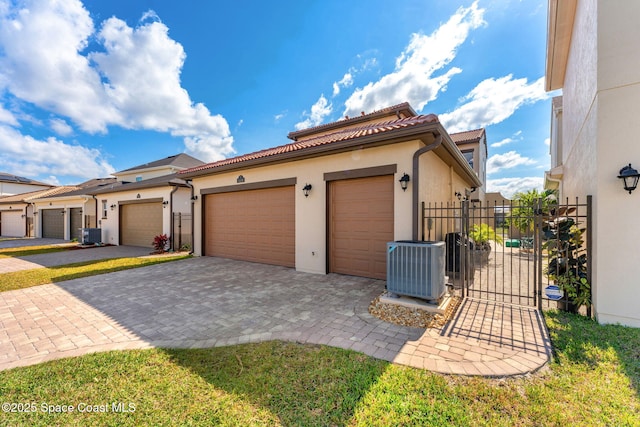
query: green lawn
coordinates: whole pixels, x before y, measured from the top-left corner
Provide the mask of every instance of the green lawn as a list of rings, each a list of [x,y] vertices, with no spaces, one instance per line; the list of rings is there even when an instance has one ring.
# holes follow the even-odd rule
[[[9,248],[0,248],[0,258],[13,257],[17,257],[57,252],[67,251],[76,244],[72,244],[60,245],[46,245],[32,246]]]
[[[548,312],[546,317],[556,355],[549,369],[527,377],[500,380],[437,375],[426,371],[394,365],[350,351],[320,346],[273,342],[198,350],[158,349],[95,354],[0,372],[0,394],[2,401],[33,405],[36,413],[5,413],[0,416],[1,425],[210,425],[259,426],[265,425],[326,426],[336,425],[395,426],[437,425],[441,426],[640,426],[640,329],[599,325],[585,318],[564,313]],[[47,405],[73,405],[74,413],[46,413]],[[109,412],[86,412],[86,405],[98,405]],[[113,412],[125,408],[133,412]]]
[[[52,267],[46,267],[0,274],[0,292],[57,282],[107,273],[157,264],[191,257],[190,255],[178,254],[180,255],[149,258],[126,257],[75,263]]]

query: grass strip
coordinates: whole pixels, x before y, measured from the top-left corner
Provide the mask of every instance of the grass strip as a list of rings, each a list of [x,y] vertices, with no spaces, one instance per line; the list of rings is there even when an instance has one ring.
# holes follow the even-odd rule
[[[24,288],[102,274],[179,260],[191,257],[190,255],[178,255],[174,256],[169,256],[145,258],[130,257],[107,259],[96,261],[88,261],[52,267],[46,267],[0,274],[0,292]]]
[[[202,425],[247,426],[293,425],[314,426],[344,425],[353,426],[573,426],[638,426],[640,422],[639,383],[640,329],[599,325],[592,321],[564,313],[550,312],[545,315],[557,356],[548,369],[530,376],[507,379],[493,379],[438,375],[422,370],[391,364],[351,351],[316,345],[305,345],[275,341],[206,349],[158,349],[100,353],[0,372],[0,394],[5,402],[34,403],[37,409],[34,413],[3,413],[4,421],[11,425],[43,426],[48,425]],[[43,403],[50,405],[105,405],[107,412],[50,413],[42,410]],[[114,412],[114,402],[117,408],[134,408],[133,412]]]
[[[11,248],[0,248],[0,258],[13,257],[17,257],[50,253],[67,251],[76,244],[70,244],[66,246],[56,245],[50,245],[30,246]]]

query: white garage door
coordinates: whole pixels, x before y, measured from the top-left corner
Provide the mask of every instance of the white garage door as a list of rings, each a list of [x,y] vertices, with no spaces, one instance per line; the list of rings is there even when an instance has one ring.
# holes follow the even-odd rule
[[[7,237],[24,237],[25,233],[24,219],[21,217],[23,212],[19,211],[4,211],[0,213],[0,235]]]

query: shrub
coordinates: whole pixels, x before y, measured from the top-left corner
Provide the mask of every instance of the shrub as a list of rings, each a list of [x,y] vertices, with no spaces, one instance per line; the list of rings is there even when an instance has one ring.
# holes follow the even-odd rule
[[[166,234],[162,234],[154,237],[153,246],[156,251],[160,253],[164,253],[166,250],[168,246],[169,242],[169,238]]]

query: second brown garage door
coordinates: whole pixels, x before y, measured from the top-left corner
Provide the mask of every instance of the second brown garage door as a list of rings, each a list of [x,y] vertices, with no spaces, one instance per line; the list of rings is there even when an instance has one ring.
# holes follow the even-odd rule
[[[394,189],[393,174],[375,177],[333,181],[329,183],[329,272],[382,279],[386,279],[386,243],[394,239],[394,202],[393,193]]]
[[[120,207],[120,245],[147,247],[152,247],[153,243],[154,237],[161,234],[163,229],[162,224],[163,207],[161,202],[151,202],[147,203],[123,204]]]
[[[295,266],[295,195],[293,186],[271,188],[205,195],[205,238],[204,246],[206,255],[291,267]]]

